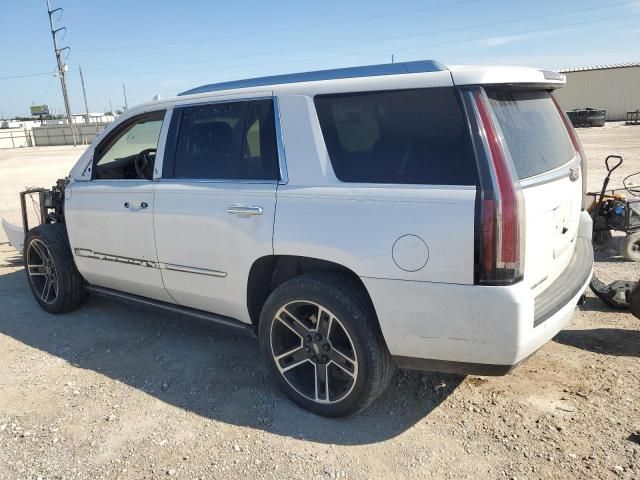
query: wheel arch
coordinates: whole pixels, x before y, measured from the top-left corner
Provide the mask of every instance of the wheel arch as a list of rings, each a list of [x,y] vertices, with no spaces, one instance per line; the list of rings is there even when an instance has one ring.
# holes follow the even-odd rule
[[[250,269],[247,284],[247,306],[252,324],[257,328],[261,311],[270,293],[283,283],[295,277],[306,273],[323,272],[342,276],[346,282],[352,284],[364,305],[374,314],[376,326],[380,328],[372,299],[365,285],[359,276],[351,269],[341,264],[320,258],[292,255],[268,255],[256,259]]]

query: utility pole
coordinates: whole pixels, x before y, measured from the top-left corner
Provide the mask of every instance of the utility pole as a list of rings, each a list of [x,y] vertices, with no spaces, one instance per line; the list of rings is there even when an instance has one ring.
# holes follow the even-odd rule
[[[122,85],[123,89],[124,101],[125,105],[124,106],[125,111],[129,109],[128,108],[127,98],[125,84],[123,83]]]
[[[112,105],[112,102],[110,98],[109,100],[109,109],[111,110],[109,110],[113,115],[114,113]]]
[[[90,122],[90,118],[88,105],[87,100],[85,85],[82,70],[80,66],[79,65],[79,70],[82,88],[84,100],[86,115],[86,123],[89,124]]]
[[[57,8],[51,11],[50,0],[47,0],[47,5],[54,48],[57,64],[57,74],[60,78],[63,96],[67,118],[71,132],[74,146],[75,147],[77,143],[76,142],[75,128],[73,121],[71,110],[69,102],[65,74],[65,67],[60,54],[65,50],[70,50],[70,47],[58,48],[57,43],[56,34],[61,31],[66,30],[66,27],[55,29],[53,21],[53,14],[58,11],[63,11],[63,8]]]
[[[395,63],[394,60],[394,54],[392,54],[391,57],[391,62],[392,64]]]

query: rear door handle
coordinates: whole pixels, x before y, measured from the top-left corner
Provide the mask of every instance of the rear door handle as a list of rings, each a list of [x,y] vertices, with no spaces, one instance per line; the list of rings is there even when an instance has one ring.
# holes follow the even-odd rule
[[[262,215],[263,211],[262,207],[258,206],[229,206],[226,211],[230,214],[242,216],[249,216]]]

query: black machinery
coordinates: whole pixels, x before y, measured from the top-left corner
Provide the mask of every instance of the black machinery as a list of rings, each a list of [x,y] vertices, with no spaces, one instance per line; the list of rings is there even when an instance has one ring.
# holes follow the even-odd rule
[[[640,176],[640,171],[623,178],[623,188],[607,190],[612,173],[623,164],[623,157],[616,155],[610,155],[604,160],[607,171],[601,191],[587,193],[595,199],[588,210],[592,217],[594,223],[593,234],[593,245],[596,250],[605,246],[612,237],[612,231],[621,231],[626,234],[621,247],[621,254],[627,260],[640,262],[640,184],[634,183],[634,177]],[[640,318],[640,281],[619,280],[606,285],[594,275],[590,284],[592,291],[606,304],[614,308],[625,309],[631,308],[633,314]],[[633,199],[628,199],[626,194],[630,194]]]

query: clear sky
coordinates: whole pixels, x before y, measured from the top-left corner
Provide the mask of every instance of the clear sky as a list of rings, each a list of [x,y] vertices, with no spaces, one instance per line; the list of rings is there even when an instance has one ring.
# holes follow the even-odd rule
[[[64,12],[57,25],[69,28],[60,46],[70,45],[68,81],[73,113],[84,112],[78,65],[84,70],[90,112],[108,111],[110,99],[114,110],[123,106],[122,82],[126,84],[129,106],[150,100],[157,93],[166,96],[206,83],[282,73],[390,62],[392,53],[397,61],[436,59],[446,64],[474,63],[528,65],[554,69],[640,60],[640,1],[564,0],[509,1],[505,0],[334,0],[285,2],[261,0],[225,1],[77,0],[52,0],[52,8],[63,7]],[[25,76],[54,71],[55,63],[45,0],[4,1],[0,8],[0,111],[5,117],[29,114],[28,105],[45,103],[61,114],[63,105],[59,80],[50,74]]]

